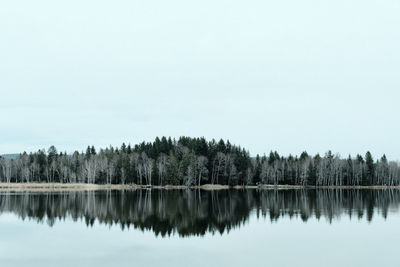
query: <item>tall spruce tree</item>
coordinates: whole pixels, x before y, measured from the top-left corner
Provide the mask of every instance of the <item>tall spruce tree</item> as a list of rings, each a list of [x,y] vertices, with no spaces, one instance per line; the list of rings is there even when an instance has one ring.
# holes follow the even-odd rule
[[[366,168],[366,172],[365,179],[363,183],[363,185],[373,185],[375,182],[375,166],[374,161],[370,152],[368,151],[366,154],[365,158]]]

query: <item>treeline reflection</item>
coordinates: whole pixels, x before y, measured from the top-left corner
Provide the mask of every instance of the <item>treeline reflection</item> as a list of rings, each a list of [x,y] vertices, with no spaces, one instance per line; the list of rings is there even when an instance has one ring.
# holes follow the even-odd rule
[[[82,220],[89,226],[93,226],[96,221],[101,224],[112,225],[118,225],[123,229],[132,227],[137,229],[154,231],[155,235],[168,236],[172,234],[179,234],[180,236],[201,235],[208,233],[225,233],[246,223],[251,215],[274,222],[283,217],[296,218],[306,221],[310,218],[314,217],[318,219],[325,218],[329,223],[343,216],[359,219],[366,218],[369,222],[376,216],[387,217],[390,210],[397,210],[400,203],[400,190],[328,190],[226,190],[214,191],[192,190],[152,190],[118,191],[71,192],[53,193],[0,193],[0,213],[12,212],[22,219],[32,219],[38,222],[46,222],[52,227],[57,220],[71,218],[75,221]]]

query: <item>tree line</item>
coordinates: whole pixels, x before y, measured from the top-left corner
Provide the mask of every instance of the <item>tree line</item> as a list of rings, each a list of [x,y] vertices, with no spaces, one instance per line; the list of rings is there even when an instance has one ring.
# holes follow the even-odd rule
[[[251,157],[247,150],[222,139],[218,142],[214,140],[208,141],[202,138],[181,137],[177,140],[165,137],[157,138],[153,142],[143,142],[134,146],[123,144],[119,147],[108,147],[97,151],[94,146],[88,146],[85,152],[76,151],[71,154],[60,152],[52,145],[47,151],[43,149],[33,153],[23,153],[13,159],[0,158],[0,182],[42,182],[114,184],[171,185],[199,186],[205,184],[242,185],[261,185],[259,184],[318,186],[400,185],[400,167],[398,162],[388,160],[385,155],[375,161],[369,151],[364,156],[360,155],[343,159],[329,151],[323,156],[318,155],[312,156],[304,151],[299,157],[290,155],[286,157],[279,155],[276,151],[262,156]]]

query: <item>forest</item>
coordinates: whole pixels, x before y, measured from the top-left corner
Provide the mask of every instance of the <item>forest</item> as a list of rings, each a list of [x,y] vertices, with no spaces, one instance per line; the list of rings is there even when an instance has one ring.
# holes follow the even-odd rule
[[[322,156],[318,154],[313,156],[305,152],[298,156],[281,156],[275,151],[266,155],[251,157],[249,151],[224,140],[217,141],[213,140],[208,141],[204,138],[181,137],[177,140],[165,137],[157,138],[152,142],[143,142],[134,146],[123,144],[119,147],[109,147],[97,150],[92,146],[88,146],[85,152],[76,151],[71,154],[60,152],[53,146],[29,154],[25,152],[14,158],[0,158],[0,182],[7,183],[29,183],[33,182],[52,183],[84,183],[107,184],[166,185],[200,186],[205,184],[240,185],[291,185],[314,186],[367,186],[380,185],[393,186],[400,185],[400,167],[398,161],[389,161],[384,155],[375,161],[370,152],[352,157],[343,158],[329,151]]]

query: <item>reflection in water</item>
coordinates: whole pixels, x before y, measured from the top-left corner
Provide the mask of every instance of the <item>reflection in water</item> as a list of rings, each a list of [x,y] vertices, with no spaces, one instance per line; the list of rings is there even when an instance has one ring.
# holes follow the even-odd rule
[[[330,222],[343,215],[360,218],[366,217],[368,221],[372,220],[374,214],[380,214],[386,219],[389,209],[398,209],[400,202],[400,190],[313,190],[226,190],[214,191],[192,190],[146,190],[124,191],[71,192],[55,193],[0,193],[0,213],[11,212],[16,214],[23,219],[28,218],[42,222],[46,221],[51,227],[57,220],[71,218],[75,221],[83,218],[88,226],[92,226],[96,220],[100,223],[109,225],[118,224],[121,228],[132,227],[144,230],[151,230],[157,235],[166,236],[177,232],[180,236],[203,235],[208,232],[221,234],[244,224],[248,219],[251,212],[255,212],[258,217],[268,218],[272,221],[277,221],[281,216],[297,217],[306,222],[310,217],[325,218]]]

